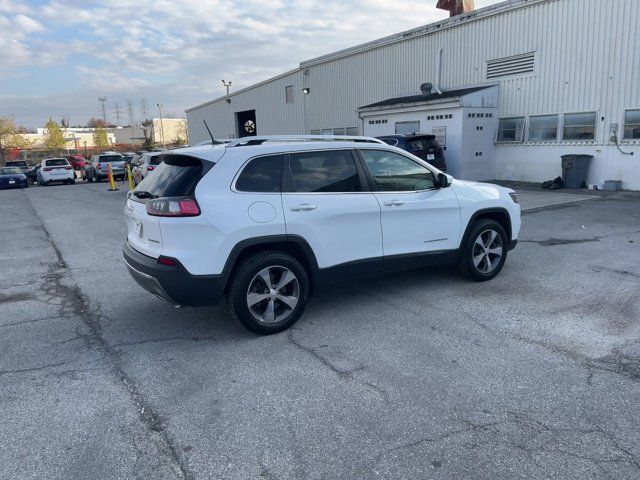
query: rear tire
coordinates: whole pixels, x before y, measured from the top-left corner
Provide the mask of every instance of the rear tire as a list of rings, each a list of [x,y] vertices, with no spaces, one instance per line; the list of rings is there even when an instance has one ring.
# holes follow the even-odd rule
[[[229,284],[227,301],[231,315],[250,331],[263,335],[275,334],[291,327],[301,316],[305,308],[309,291],[309,278],[305,268],[293,257],[281,251],[264,251],[252,255],[245,259],[236,267]]]
[[[498,222],[490,219],[480,219],[474,223],[464,244],[457,265],[458,270],[464,277],[476,281],[487,281],[492,279],[500,273],[506,260],[508,248],[508,239],[504,229]]]

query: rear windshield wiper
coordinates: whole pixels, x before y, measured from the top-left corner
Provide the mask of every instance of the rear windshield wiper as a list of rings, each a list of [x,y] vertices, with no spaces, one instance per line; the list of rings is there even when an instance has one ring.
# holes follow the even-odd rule
[[[157,195],[155,195],[147,191],[134,191],[133,194],[135,196],[138,198],[142,199],[147,198],[157,198]]]

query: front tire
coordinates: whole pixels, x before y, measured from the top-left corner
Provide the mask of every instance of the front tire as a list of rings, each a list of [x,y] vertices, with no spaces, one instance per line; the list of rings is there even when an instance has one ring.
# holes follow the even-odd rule
[[[464,245],[457,264],[458,269],[464,277],[477,281],[487,281],[492,279],[500,273],[506,260],[508,248],[508,239],[504,229],[497,221],[489,219],[481,219],[474,223]]]
[[[309,279],[306,270],[295,258],[283,252],[275,251],[265,251],[250,256],[241,262],[233,274],[228,291],[228,304],[231,315],[250,331],[264,335],[274,334],[290,328],[301,316],[306,305],[309,289]]]

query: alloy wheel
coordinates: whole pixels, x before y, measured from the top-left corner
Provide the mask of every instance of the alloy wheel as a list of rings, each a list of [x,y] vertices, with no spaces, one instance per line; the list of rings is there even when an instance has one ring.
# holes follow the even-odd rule
[[[298,304],[300,296],[300,284],[295,274],[287,268],[282,266],[269,266],[258,272],[249,283],[246,299],[249,310],[254,318],[259,322],[272,324],[281,322],[287,319],[295,309]]]
[[[494,229],[487,229],[479,234],[474,243],[472,252],[473,262],[479,272],[486,274],[493,272],[499,265],[503,255],[503,243],[502,238]]]

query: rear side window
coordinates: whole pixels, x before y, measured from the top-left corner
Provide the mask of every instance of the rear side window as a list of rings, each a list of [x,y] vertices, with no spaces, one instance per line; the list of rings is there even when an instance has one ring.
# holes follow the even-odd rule
[[[239,191],[252,192],[281,192],[282,166],[283,155],[272,155],[252,159],[245,167],[242,171],[236,182],[236,189]]]
[[[65,159],[54,159],[50,160],[47,160],[45,163],[46,166],[68,166],[69,164],[67,160]]]
[[[152,156],[154,157],[150,157],[150,164],[153,165],[159,165],[162,161],[163,160],[159,157],[161,156]]]
[[[148,192],[155,197],[193,196],[197,184],[200,180],[207,169],[203,166],[203,161],[193,157],[178,155],[169,155],[159,157],[162,162],[154,171],[152,175],[148,175],[139,185],[135,190]]]
[[[357,169],[351,151],[345,150],[325,151],[296,153],[290,154],[290,171],[295,192],[356,192],[361,191],[361,185]]]

